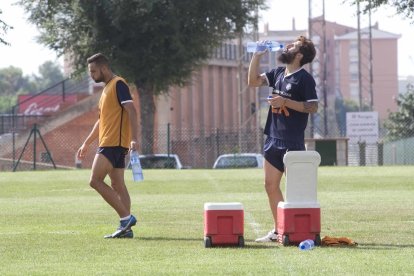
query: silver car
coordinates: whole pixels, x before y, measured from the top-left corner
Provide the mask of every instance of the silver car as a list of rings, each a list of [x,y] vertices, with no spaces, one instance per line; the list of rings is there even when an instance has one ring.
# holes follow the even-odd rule
[[[140,155],[139,157],[141,165],[143,169],[183,169],[183,166],[177,154],[151,154],[149,155]],[[128,168],[130,168],[130,164],[129,163]]]

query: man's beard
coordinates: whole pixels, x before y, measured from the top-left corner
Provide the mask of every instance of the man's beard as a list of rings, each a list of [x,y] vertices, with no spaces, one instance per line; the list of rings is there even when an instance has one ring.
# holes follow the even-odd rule
[[[297,53],[298,52],[294,52],[284,51],[286,52],[282,52],[278,57],[278,61],[282,63],[283,64],[288,64],[292,63]]]
[[[95,83],[99,83],[104,82],[104,73],[103,75],[102,71],[100,71],[100,75],[95,79],[94,78]]]
[[[96,79],[94,79],[95,83],[100,83],[104,81],[102,76]]]

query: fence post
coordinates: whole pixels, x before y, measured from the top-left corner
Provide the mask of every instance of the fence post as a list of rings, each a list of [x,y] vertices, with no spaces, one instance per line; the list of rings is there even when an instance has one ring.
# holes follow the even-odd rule
[[[13,106],[12,109],[12,141],[12,151],[13,151],[12,155],[13,161],[12,160],[13,166],[13,170],[15,166],[16,157],[15,134],[15,106]]]
[[[62,99],[64,103],[65,101],[65,95],[66,97],[65,92],[65,80],[63,80],[62,83]]]
[[[396,145],[394,144],[393,143],[391,148],[392,150],[392,165],[393,165],[397,164],[396,149]]]
[[[359,148],[359,162],[360,160],[359,165],[361,166],[365,166],[366,164],[366,142],[364,141],[362,142],[358,142]]]
[[[383,156],[384,150],[383,152],[384,147],[384,143],[382,142],[378,142],[378,165],[381,166],[383,165]]]
[[[219,139],[220,141],[219,134],[219,128],[216,128],[216,152],[217,150],[216,155],[216,159],[220,154],[220,143]]]
[[[167,126],[167,155],[170,156],[170,123],[168,123]]]
[[[13,127],[12,134],[12,171],[15,166],[16,158],[16,147],[15,143],[16,145],[15,138],[15,131]]]

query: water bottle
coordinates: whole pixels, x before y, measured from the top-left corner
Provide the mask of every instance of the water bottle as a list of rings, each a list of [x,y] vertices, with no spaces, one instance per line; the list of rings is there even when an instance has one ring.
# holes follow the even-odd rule
[[[247,52],[252,52],[263,51],[267,48],[270,51],[274,52],[283,50],[283,44],[281,44],[275,41],[263,41],[259,42],[247,42]]]
[[[136,181],[143,181],[143,174],[141,165],[138,152],[134,150],[135,151],[131,151],[130,156],[130,162],[132,170],[133,176],[133,180]]]
[[[299,249],[303,251],[309,250],[313,249],[315,245],[314,246],[314,241],[310,239],[309,239],[302,241],[299,245]]]

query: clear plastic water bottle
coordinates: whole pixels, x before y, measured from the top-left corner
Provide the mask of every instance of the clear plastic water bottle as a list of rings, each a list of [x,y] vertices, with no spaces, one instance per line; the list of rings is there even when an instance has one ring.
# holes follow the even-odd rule
[[[313,249],[315,245],[314,246],[314,241],[310,239],[309,239],[302,241],[299,245],[299,249],[303,251],[309,250]]]
[[[132,170],[133,176],[133,180],[136,181],[143,181],[143,174],[141,165],[138,152],[134,150],[135,151],[131,151],[130,156],[130,162]]]
[[[262,41],[260,42],[247,42],[247,52],[251,52],[264,51],[266,48],[273,52],[283,50],[283,44],[281,44],[275,41]]]

